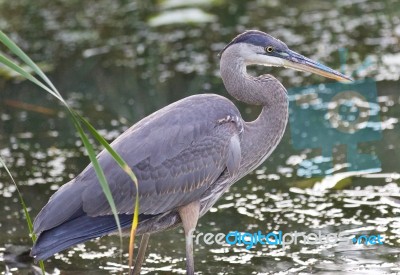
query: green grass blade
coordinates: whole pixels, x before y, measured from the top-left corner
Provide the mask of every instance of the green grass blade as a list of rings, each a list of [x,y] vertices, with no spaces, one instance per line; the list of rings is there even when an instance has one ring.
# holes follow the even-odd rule
[[[114,217],[116,221],[120,237],[121,247],[122,250],[122,232],[118,215],[118,212],[107,181],[103,171],[97,160],[94,150],[89,140],[82,127],[81,122],[82,122],[99,143],[102,144],[120,166],[131,178],[135,185],[135,186],[138,191],[138,185],[136,176],[130,168],[120,156],[115,152],[104,138],[82,117],[70,108],[56,88],[39,67],[4,33],[0,30],[0,40],[10,51],[16,55],[30,67],[44,82],[40,81],[20,66],[0,53],[0,63],[4,63],[3,64],[37,85],[60,100],[69,111],[71,113],[74,124],[87,151],[94,168],[100,184],[113,213]],[[138,222],[139,196],[137,191],[134,211],[134,216],[131,231],[131,245],[135,234]],[[130,262],[132,257],[130,248]]]
[[[1,53],[0,56],[0,63],[2,63],[6,66],[18,73],[24,77],[37,85],[46,91],[54,96],[61,101],[64,102],[64,99],[59,95],[46,86],[28,72],[3,55]]]
[[[120,166],[131,178],[134,183],[137,184],[137,179],[133,172],[129,166],[123,159],[110,145],[96,130],[86,119],[79,115],[79,114],[75,113],[88,129],[93,136],[99,141],[99,143],[103,145],[106,150],[110,153],[115,160]]]
[[[36,235],[33,230],[33,224],[24,200],[22,195],[11,173],[5,163],[3,159],[0,156],[0,163],[6,171],[13,183],[16,188],[19,198],[21,205],[22,205],[30,235],[33,243],[35,243],[36,239],[37,239]],[[45,269],[43,261],[39,261],[39,264],[43,275],[45,275]]]
[[[91,162],[95,171],[104,194],[110,206],[117,224],[118,229],[122,243],[122,232],[118,215],[118,213],[111,191],[105,176],[104,172],[99,163],[96,157],[96,155],[92,145],[91,144],[80,123],[80,116],[76,113],[71,113],[73,120],[75,126],[80,136],[87,151]]]
[[[134,208],[133,220],[130,232],[129,253],[129,269],[131,269],[133,260],[133,252],[135,236],[138,223],[139,207],[139,195],[138,182],[136,177],[132,170],[129,166],[123,159],[110,145],[95,129],[87,120],[78,114],[74,113],[84,124],[93,136],[98,142],[104,146],[104,147],[110,154],[121,168],[130,176],[132,180],[135,185],[136,191],[136,196]]]
[[[0,31],[0,41],[12,52],[16,55],[30,67],[31,67],[34,72],[41,77],[54,92],[60,97],[61,97],[60,93],[58,91],[52,83],[38,66],[16,45],[4,32]]]

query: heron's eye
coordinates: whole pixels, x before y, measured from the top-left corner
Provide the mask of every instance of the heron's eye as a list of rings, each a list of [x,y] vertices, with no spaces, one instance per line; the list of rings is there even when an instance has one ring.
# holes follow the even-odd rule
[[[275,49],[271,46],[267,46],[266,48],[265,46],[265,51],[269,53],[273,52],[274,50]]]

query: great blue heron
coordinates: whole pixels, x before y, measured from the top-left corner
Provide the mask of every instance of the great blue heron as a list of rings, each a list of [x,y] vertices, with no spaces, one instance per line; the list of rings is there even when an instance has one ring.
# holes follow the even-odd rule
[[[199,217],[205,214],[231,185],[260,165],[273,151],[283,136],[288,118],[288,102],[286,90],[280,82],[271,75],[251,76],[246,73],[246,66],[254,64],[269,66],[280,66],[314,73],[338,80],[350,80],[346,76],[290,50],[285,43],[263,32],[251,30],[238,35],[220,53],[220,70],[222,79],[229,94],[238,100],[253,105],[262,105],[262,112],[255,121],[245,122],[235,105],[225,97],[213,94],[204,94],[191,96],[169,105],[141,120],[121,135],[112,143],[112,147],[121,155],[134,171],[139,181],[139,221],[137,233],[143,235],[138,259],[135,268],[139,271],[150,234],[172,228],[182,224],[185,232],[187,274],[194,274],[193,247],[190,232],[195,228]],[[116,231],[117,227],[109,205],[98,183],[93,166],[89,165],[82,173],[59,189],[50,199],[35,219],[34,230],[40,236],[30,252],[36,260],[45,259],[69,247]],[[104,170],[118,210],[122,227],[127,228],[131,225],[136,190],[131,180],[119,167],[107,152],[103,151],[98,156],[99,162]]]

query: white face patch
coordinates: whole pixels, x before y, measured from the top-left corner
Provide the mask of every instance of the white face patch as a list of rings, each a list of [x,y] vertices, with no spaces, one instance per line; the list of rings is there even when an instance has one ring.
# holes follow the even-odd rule
[[[256,61],[257,63],[255,64],[266,66],[274,66],[283,67],[285,64],[283,59],[281,58],[276,57],[272,56],[257,54],[258,57]]]
[[[248,44],[238,44],[240,52],[240,54],[243,58],[246,66],[251,65],[275,66],[282,67],[285,65],[284,60],[281,58],[276,57],[263,54],[265,50],[261,47]]]

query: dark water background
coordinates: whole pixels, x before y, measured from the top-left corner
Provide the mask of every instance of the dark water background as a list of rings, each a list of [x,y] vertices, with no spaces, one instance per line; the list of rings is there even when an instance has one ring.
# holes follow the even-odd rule
[[[366,246],[347,243],[324,245],[258,246],[249,251],[242,246],[198,245],[195,249],[196,269],[202,274],[348,274],[380,274],[400,272],[400,125],[400,2],[395,0],[375,1],[279,1],[203,0],[181,1],[76,1],[72,0],[40,1],[19,0],[15,1],[0,1],[0,27],[44,69],[69,103],[83,114],[111,141],[136,121],[172,102],[195,93],[210,92],[228,96],[218,75],[218,52],[236,35],[246,29],[258,29],[267,32],[284,41],[294,50],[345,72],[361,82],[366,76],[376,82],[376,99],[380,123],[369,129],[379,132],[378,139],[358,144],[362,152],[376,156],[381,163],[379,172],[372,173],[352,171],[346,167],[346,144],[333,147],[335,170],[334,176],[305,177],[298,171],[304,168],[304,160],[318,155],[320,149],[297,149],[289,126],[281,143],[271,157],[254,172],[233,186],[230,190],[199,223],[198,232],[227,233],[231,230],[248,231],[318,232],[329,233],[346,232],[350,235],[381,234],[386,238],[383,245]],[[31,84],[0,67],[0,153],[15,177],[34,217],[58,187],[78,174],[89,163],[72,124],[58,102]],[[0,269],[1,273],[28,274],[33,270],[31,263],[14,257],[29,247],[31,243],[15,189],[3,168],[0,172]],[[118,273],[126,268],[114,254],[118,252],[119,238],[106,237],[66,251],[46,262],[47,272],[54,274],[99,274]],[[183,230],[175,230],[152,236],[148,250],[148,256],[143,271],[153,274],[185,273]],[[274,73],[288,89],[326,82],[320,77],[279,68],[252,68],[252,73]],[[260,109],[236,102],[245,118],[254,120]],[[324,144],[320,138],[314,142]]]

